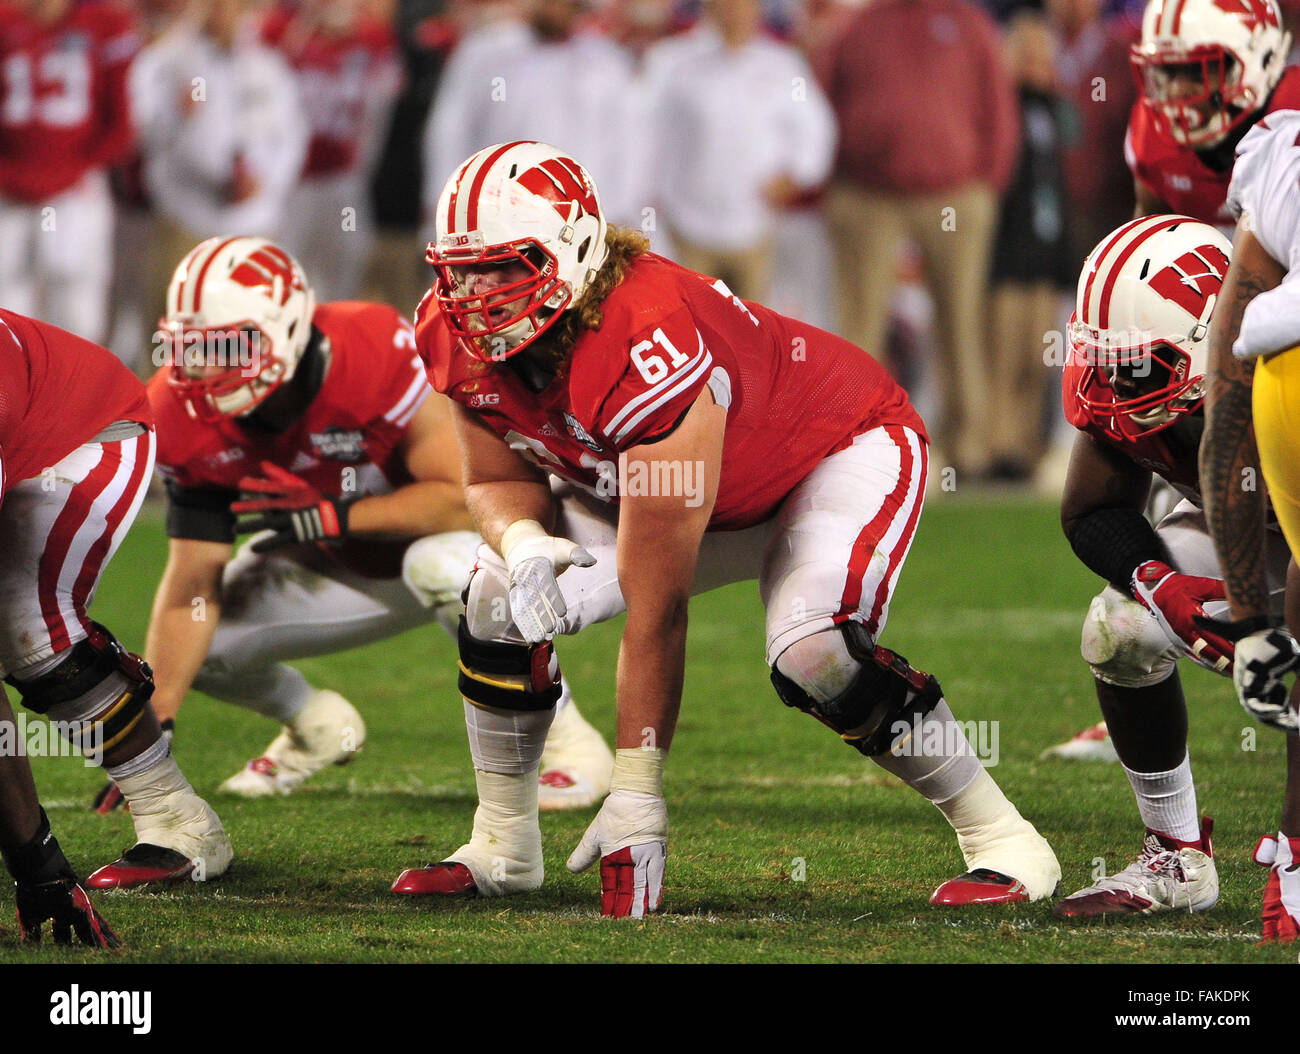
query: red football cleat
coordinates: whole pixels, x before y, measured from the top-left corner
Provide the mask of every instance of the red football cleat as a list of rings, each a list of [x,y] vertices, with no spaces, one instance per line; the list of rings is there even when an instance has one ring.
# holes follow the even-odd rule
[[[1021,882],[1004,874],[985,868],[976,868],[944,883],[931,894],[930,903],[937,906],[955,906],[975,904],[1001,904],[1030,900],[1028,892]]]
[[[139,843],[124,852],[122,858],[95,871],[86,881],[87,886],[98,889],[131,888],[145,885],[170,883],[189,879],[195,871],[195,862],[175,850],[145,843]]]
[[[392,893],[411,895],[462,896],[468,897],[477,895],[478,889],[472,874],[468,868],[462,864],[453,862],[440,862],[421,868],[413,868],[403,871],[391,886]]]

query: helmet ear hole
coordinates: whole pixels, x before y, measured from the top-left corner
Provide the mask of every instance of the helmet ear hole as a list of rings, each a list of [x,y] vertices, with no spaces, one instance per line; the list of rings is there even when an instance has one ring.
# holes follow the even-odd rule
[[[588,237],[580,244],[577,250],[576,257],[578,263],[583,263],[590,248],[592,239]]]

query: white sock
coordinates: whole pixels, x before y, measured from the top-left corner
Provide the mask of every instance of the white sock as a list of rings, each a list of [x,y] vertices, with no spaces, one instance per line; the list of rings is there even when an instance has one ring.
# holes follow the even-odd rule
[[[218,674],[212,673],[210,669],[201,671],[193,687],[225,702],[252,710],[283,725],[289,725],[308,700],[314,689],[301,672],[284,663],[275,663],[261,668],[231,670]]]
[[[979,761],[945,701],[941,700],[919,725],[919,737],[914,730],[897,738],[886,753],[872,756],[872,760],[935,804],[954,798],[973,782],[983,770]],[[927,745],[940,744],[940,753],[927,752]]]
[[[1166,772],[1140,773],[1124,767],[1136,797],[1141,817],[1146,827],[1179,841],[1196,843],[1200,841],[1199,815],[1191,772],[1189,755],[1185,755],[1181,765]]]
[[[116,783],[140,773],[145,773],[170,756],[170,737],[164,733],[150,746],[132,758],[121,764],[105,768],[106,775]]]
[[[465,721],[472,759],[476,769],[493,773],[520,774],[538,768],[554,711],[515,711],[480,707],[464,701]]]

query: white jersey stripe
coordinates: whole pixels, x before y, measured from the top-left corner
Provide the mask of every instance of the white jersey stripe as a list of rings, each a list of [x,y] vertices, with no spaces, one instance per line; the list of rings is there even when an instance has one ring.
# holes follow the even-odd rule
[[[395,405],[384,415],[386,420],[391,422],[397,420],[409,409],[412,402],[421,396],[421,392],[429,390],[429,386],[424,371],[421,369]]]
[[[690,371],[686,376],[675,375],[680,378],[672,388],[665,392],[627,421],[614,437],[615,443],[620,442],[646,417],[661,406],[669,402],[683,390],[690,387],[696,380],[709,371],[712,365],[711,353],[704,351],[704,358],[695,369]]]
[[[424,389],[417,398],[414,404],[407,410],[394,422],[397,427],[401,428],[405,428],[418,410],[433,393],[433,389],[426,385]]]
[[[607,435],[613,433],[619,426],[625,416],[636,411],[645,401],[655,399],[665,389],[674,385],[681,376],[696,369],[702,357],[707,356],[702,337],[697,330],[698,346],[697,354],[679,369],[642,394],[630,400],[610,421],[605,430]]]

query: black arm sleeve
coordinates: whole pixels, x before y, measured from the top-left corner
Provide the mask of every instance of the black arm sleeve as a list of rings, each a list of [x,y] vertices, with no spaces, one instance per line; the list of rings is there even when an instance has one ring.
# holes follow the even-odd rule
[[[1130,581],[1135,568],[1149,560],[1168,561],[1166,549],[1153,527],[1141,512],[1130,508],[1109,507],[1095,510],[1073,522],[1067,536],[1072,549],[1084,565],[1128,595],[1130,591]]]
[[[168,502],[166,532],[169,538],[232,543],[236,541],[236,515],[229,510],[231,503],[238,500],[239,493],[232,489],[183,487],[171,479],[165,479]]]

